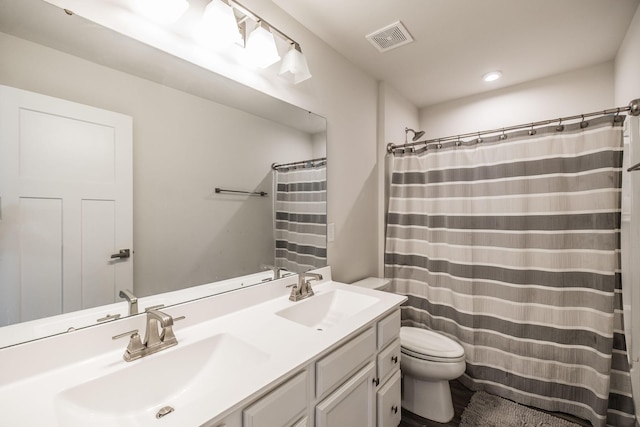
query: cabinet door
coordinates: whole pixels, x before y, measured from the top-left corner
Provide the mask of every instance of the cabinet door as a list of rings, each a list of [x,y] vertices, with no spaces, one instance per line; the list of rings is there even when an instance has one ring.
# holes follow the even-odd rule
[[[375,362],[370,362],[330,395],[316,406],[316,427],[375,427],[375,392],[373,383],[375,376]]]
[[[399,369],[379,390],[377,393],[377,411],[378,427],[397,427],[401,420],[401,375]]]

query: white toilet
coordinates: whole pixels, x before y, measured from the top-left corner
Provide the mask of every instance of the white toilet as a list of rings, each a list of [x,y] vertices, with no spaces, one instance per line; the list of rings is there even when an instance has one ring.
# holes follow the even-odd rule
[[[443,423],[449,422],[454,417],[454,412],[449,385],[449,381],[460,377],[466,369],[464,349],[461,345],[446,336],[430,330],[412,327],[401,327],[400,335],[401,353],[401,359],[400,364],[403,377],[402,394],[402,407],[407,410],[424,418]],[[367,278],[352,284],[354,285],[388,292],[390,281],[386,279],[374,278]]]
[[[403,386],[402,407],[411,412],[425,418],[442,423],[448,422],[454,417],[454,412],[449,384],[449,381],[460,377],[464,372],[466,367],[464,349],[460,344],[445,336],[430,330],[412,327],[401,327],[400,335],[401,351],[401,359],[400,364],[403,377]]]

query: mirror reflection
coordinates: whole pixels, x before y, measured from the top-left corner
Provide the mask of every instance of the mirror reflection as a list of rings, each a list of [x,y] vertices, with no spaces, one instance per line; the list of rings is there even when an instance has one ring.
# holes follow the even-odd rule
[[[293,272],[326,265],[326,119],[245,87],[73,16],[71,20],[59,9],[39,0],[19,2],[0,1],[0,46],[5,60],[0,68],[0,85],[39,96],[20,107],[24,97],[2,97],[4,107],[20,111],[22,120],[12,121],[3,113],[0,156],[10,167],[1,167],[0,185],[2,217],[0,226],[0,335],[9,336],[0,346],[21,342],[16,323],[35,320],[39,330],[26,340],[87,325],[68,321],[71,311],[93,309],[88,325],[130,314],[127,290],[148,305],[170,304],[268,280],[273,272],[257,273],[270,266],[283,267]],[[105,165],[90,163],[96,159],[104,161],[112,142],[124,132],[130,133],[131,235],[118,242],[112,215],[115,203],[109,197],[84,195],[74,202],[80,208],[72,215],[64,211],[65,197],[33,189],[33,177],[39,177],[42,188],[84,179],[67,173],[83,167],[95,183],[95,174],[115,166],[118,160],[109,158]],[[128,130],[105,124],[91,115],[99,111],[130,121]],[[78,135],[78,124],[94,145],[71,144],[59,135]],[[81,250],[103,239],[107,247],[91,251],[91,263]],[[27,147],[32,151],[29,158],[8,155]],[[65,242],[64,232],[75,227],[77,236]],[[29,139],[9,138],[17,128]],[[89,264],[96,264],[99,273],[88,273]],[[62,218],[76,217],[76,223],[62,223]],[[64,283],[70,276],[77,282],[72,286]],[[101,155],[95,153],[96,146],[104,148]],[[69,267],[72,257],[79,266]],[[64,118],[61,124],[50,118]]]

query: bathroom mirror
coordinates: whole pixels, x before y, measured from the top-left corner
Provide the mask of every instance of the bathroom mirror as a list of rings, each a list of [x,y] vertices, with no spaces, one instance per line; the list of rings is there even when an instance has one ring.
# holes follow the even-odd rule
[[[133,239],[134,291],[141,298],[241,276],[252,277],[267,264],[274,264],[275,248],[273,222],[273,163],[289,163],[326,156],[326,119],[269,96],[76,16],[66,14],[60,9],[40,0],[0,0],[0,84],[131,116],[133,125]],[[267,193],[264,197],[241,194],[216,193],[215,188]]]

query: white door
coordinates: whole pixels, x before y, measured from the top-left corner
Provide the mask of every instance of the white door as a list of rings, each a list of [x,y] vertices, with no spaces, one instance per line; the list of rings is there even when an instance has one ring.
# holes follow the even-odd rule
[[[133,289],[133,258],[110,258],[124,248],[132,251],[132,122],[131,117],[39,94],[0,85],[0,326],[115,302],[120,289]]]

